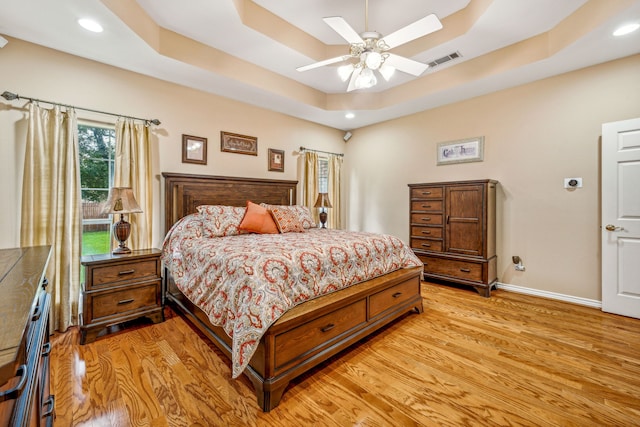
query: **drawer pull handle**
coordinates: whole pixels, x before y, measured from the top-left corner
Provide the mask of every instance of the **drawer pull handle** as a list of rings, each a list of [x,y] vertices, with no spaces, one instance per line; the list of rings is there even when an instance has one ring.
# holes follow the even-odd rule
[[[127,300],[122,300],[117,303],[119,305],[123,305],[128,304],[134,301],[134,299],[125,299]]]
[[[397,298],[401,296],[402,294],[402,292],[397,292],[392,295],[393,298]]]
[[[432,193],[430,192],[432,191],[423,191],[422,194],[425,194],[423,195],[427,196]]]
[[[331,323],[322,328],[321,329],[322,332],[327,332],[331,330],[335,327],[335,324]]]
[[[45,418],[50,416],[53,414],[55,407],[55,397],[54,395],[50,395],[48,399],[44,402],[42,408],[47,408],[42,414],[41,418]]]
[[[133,269],[129,270],[121,271],[117,274],[121,276],[122,275],[126,275],[135,273],[135,269]]]
[[[36,308],[34,313],[32,317],[32,321],[36,321],[41,317],[42,311],[41,307],[39,304]]]
[[[428,248],[431,247],[431,244],[426,244],[424,243],[420,246]]]
[[[49,355],[51,351],[51,344],[52,343],[48,342],[44,344],[42,348],[42,356],[45,357],[49,356]]]
[[[460,271],[463,272],[468,273],[472,270],[465,268],[461,268]]]
[[[19,383],[13,388],[0,393],[0,402],[5,402],[3,401],[17,399],[20,391],[25,385],[27,381],[28,376],[27,372],[27,366],[24,364],[19,366],[17,370],[16,375],[20,377]]]
[[[425,217],[427,218],[422,218],[423,221],[431,221],[431,218],[429,217]]]
[[[422,231],[422,234],[426,235],[430,235],[431,233],[431,231]]]
[[[422,208],[431,208],[431,205],[422,205]]]

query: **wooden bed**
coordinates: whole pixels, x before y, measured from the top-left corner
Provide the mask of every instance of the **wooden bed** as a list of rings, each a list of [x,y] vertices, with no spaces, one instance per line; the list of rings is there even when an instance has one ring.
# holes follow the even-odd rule
[[[244,373],[253,383],[259,406],[266,412],[277,406],[284,391],[291,380],[394,320],[410,311],[421,313],[423,309],[420,287],[421,266],[409,269],[403,269],[300,304],[287,312],[269,328],[262,338],[259,346]],[[296,181],[274,180],[163,173],[165,184],[165,233],[179,219],[196,211],[196,206],[208,204],[215,205],[245,206],[247,200],[279,205],[290,205],[296,202]],[[164,299],[211,340],[227,357],[231,358],[231,340],[222,329],[211,324],[205,313],[191,303],[177,288],[166,270]]]

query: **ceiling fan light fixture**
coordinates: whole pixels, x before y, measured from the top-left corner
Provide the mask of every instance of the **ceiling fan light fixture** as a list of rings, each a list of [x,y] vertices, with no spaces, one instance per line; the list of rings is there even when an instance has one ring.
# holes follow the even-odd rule
[[[394,74],[396,70],[395,67],[383,63],[379,70],[378,70],[385,80],[385,81],[389,81]]]
[[[365,67],[361,72],[356,79],[355,84],[355,89],[366,89],[375,86],[377,83],[377,79],[375,75],[371,69]]]
[[[345,65],[338,67],[337,71],[339,76],[343,82],[346,82],[354,71],[354,65],[350,63],[350,64]]]
[[[377,70],[381,66],[383,62],[383,58],[381,54],[379,52],[373,51],[369,51],[371,52],[367,52],[366,51],[364,60],[367,67],[372,70]]]

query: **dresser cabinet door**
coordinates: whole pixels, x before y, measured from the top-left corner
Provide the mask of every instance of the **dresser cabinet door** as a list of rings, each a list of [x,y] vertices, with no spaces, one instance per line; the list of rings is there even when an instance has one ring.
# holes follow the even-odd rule
[[[445,212],[446,216],[446,243],[445,252],[473,256],[483,256],[483,217],[484,207],[483,203],[484,197],[483,191],[484,185],[461,185],[459,186],[450,186],[446,187],[446,208]]]

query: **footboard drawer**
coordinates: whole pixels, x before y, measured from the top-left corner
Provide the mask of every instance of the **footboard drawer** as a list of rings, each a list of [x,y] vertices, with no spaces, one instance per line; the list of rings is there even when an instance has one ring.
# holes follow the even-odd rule
[[[323,346],[329,345],[332,339],[357,326],[366,323],[366,298],[356,302],[283,333],[275,336],[275,365],[277,369],[294,360],[302,357],[309,352]]]
[[[371,295],[369,305],[369,319],[373,318],[383,312],[415,297],[415,295],[420,293],[419,285],[419,281],[413,280],[408,280],[389,288],[375,294]]]

